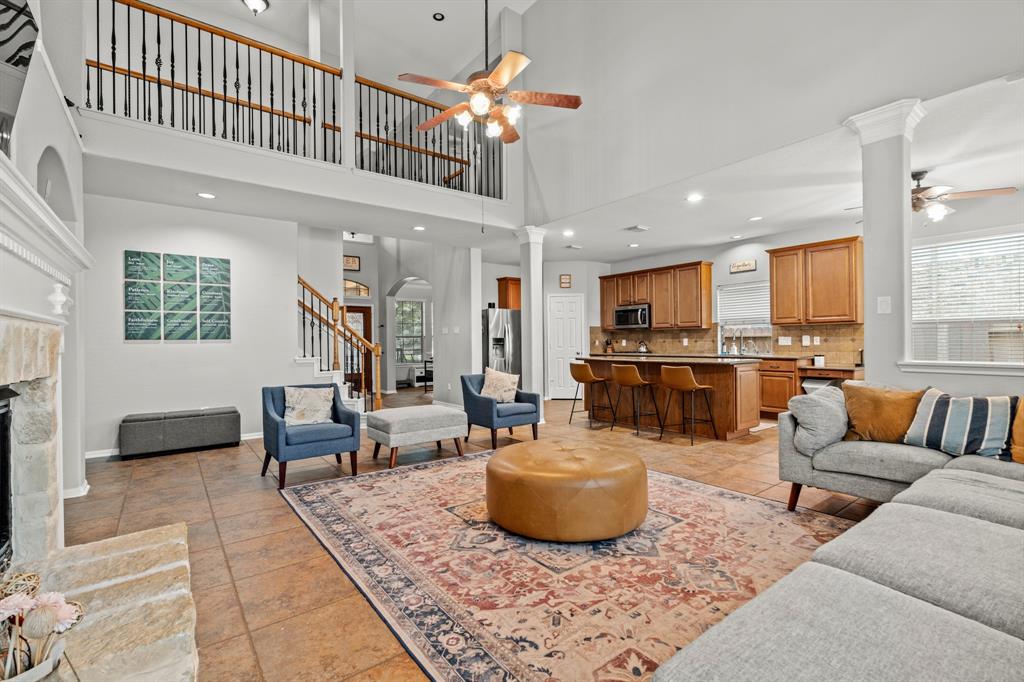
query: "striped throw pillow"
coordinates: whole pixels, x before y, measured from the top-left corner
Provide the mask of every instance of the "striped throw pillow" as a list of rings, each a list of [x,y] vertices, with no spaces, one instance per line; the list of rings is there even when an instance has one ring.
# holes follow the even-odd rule
[[[926,391],[920,402],[914,419],[904,439],[904,443],[939,450],[953,456],[972,454],[1011,460],[1009,448],[1010,430],[1019,402],[1019,396],[979,397],[955,398],[934,387]]]

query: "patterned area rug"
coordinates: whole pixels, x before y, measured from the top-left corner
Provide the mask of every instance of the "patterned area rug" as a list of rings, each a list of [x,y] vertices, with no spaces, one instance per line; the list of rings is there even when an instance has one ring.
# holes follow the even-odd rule
[[[564,544],[535,541],[510,534],[489,522],[484,501],[485,466],[489,452],[293,487],[282,494],[320,539],[428,674],[439,680],[640,680],[649,678],[657,666],[718,621],[808,559],[812,551],[853,524],[849,521],[813,512],[788,513],[781,504],[649,470],[649,515],[641,528],[619,539],[594,543]]]

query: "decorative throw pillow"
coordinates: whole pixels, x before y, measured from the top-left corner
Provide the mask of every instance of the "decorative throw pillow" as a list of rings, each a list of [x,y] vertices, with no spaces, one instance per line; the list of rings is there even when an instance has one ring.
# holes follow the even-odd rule
[[[792,397],[788,403],[788,408],[797,421],[794,437],[794,444],[797,450],[806,455],[811,456],[819,450],[833,443],[843,440],[848,428],[848,419],[843,391],[836,387],[830,386],[813,392]]]
[[[334,395],[334,388],[308,388],[287,386],[284,388],[285,394],[285,411],[284,420],[287,425],[294,425],[328,423],[332,421],[332,410]]]
[[[917,413],[918,404],[925,392],[869,386],[844,382],[843,388],[850,425],[845,440],[858,440],[893,443],[902,443],[907,432]]]
[[[905,444],[936,449],[953,456],[972,454],[1010,460],[1011,454],[1008,445],[1011,434],[1011,424],[1018,408],[1019,396],[1014,396],[954,398],[938,389],[931,388],[925,393],[920,402],[915,418],[904,439]]]
[[[499,403],[507,403],[514,402],[519,379],[519,375],[511,374],[497,371],[486,367],[484,384],[481,393],[482,396],[496,399]]]
[[[1012,461],[1024,464],[1024,396],[1018,396],[1015,417],[1011,429],[1010,450]]]

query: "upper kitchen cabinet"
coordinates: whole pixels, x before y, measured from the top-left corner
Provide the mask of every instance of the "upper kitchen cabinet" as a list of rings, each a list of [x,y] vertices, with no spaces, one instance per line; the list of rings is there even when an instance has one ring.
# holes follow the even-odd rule
[[[673,269],[664,269],[650,273],[651,299],[651,327],[655,329],[672,328],[676,326],[675,294],[674,273]]]
[[[650,273],[646,272],[640,272],[632,275],[633,298],[632,303],[636,304],[651,303],[650,292]]]
[[[620,275],[615,278],[616,288],[616,306],[630,305],[634,303],[633,296],[633,279],[631,275],[623,276]]]
[[[675,328],[711,328],[711,263],[699,262],[675,267],[673,273],[675,320]]]
[[[615,277],[604,277],[600,279],[600,291],[601,325],[602,329],[609,330],[614,329],[614,310],[617,304],[617,282]]]
[[[770,250],[771,311],[773,324],[860,323],[863,318],[863,245],[860,236]]]
[[[656,329],[679,328],[711,328],[711,262],[696,262],[661,268],[601,277],[601,294],[602,328],[614,329],[614,307],[642,304],[650,304],[650,327]]]
[[[498,308],[506,309],[521,310],[521,282],[520,278],[514,277],[501,277],[497,278],[498,288]]]

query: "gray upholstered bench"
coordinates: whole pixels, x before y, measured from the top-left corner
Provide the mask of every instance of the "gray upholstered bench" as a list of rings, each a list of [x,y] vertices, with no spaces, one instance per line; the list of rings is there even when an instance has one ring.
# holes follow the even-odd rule
[[[218,407],[183,411],[129,414],[120,422],[119,453],[123,455],[138,455],[240,443],[240,415],[236,407]]]
[[[418,444],[435,441],[440,450],[442,440],[450,438],[454,439],[457,452],[461,456],[463,452],[461,439],[467,434],[467,417],[464,411],[437,405],[424,405],[399,408],[383,409],[367,413],[367,436],[375,442],[373,457],[377,458],[382,445],[388,446],[390,450],[389,468],[396,466],[398,447]]]

